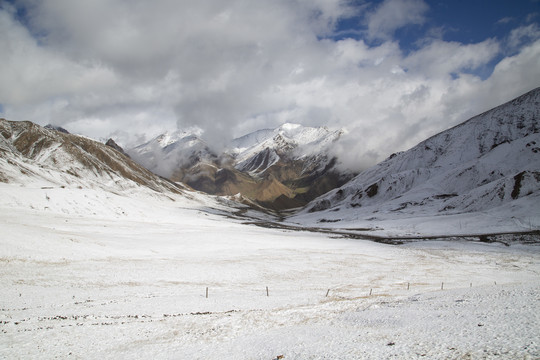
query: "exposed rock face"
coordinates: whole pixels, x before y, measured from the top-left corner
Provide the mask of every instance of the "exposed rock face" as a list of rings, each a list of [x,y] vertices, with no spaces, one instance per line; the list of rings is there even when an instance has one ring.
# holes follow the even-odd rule
[[[121,153],[129,158],[130,157],[123,149],[123,148],[118,145],[113,139],[109,138],[106,142],[105,145],[106,145],[112,148]]]
[[[49,124],[44,127],[44,128],[49,130],[53,130],[64,133],[65,134],[69,134],[69,132],[65,129],[59,126],[55,126],[51,124]]]

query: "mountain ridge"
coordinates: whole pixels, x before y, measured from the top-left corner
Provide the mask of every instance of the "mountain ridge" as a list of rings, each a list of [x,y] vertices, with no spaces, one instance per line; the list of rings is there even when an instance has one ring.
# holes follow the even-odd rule
[[[325,220],[348,226],[353,223],[368,224],[372,221],[403,218],[476,213],[496,213],[502,207],[511,208],[510,217],[515,216],[517,222],[526,215],[527,209],[540,211],[540,206],[534,204],[540,196],[540,123],[540,87],[519,97],[431,137],[404,152],[393,154],[383,161],[364,171],[346,184],[323,195],[309,204],[291,221],[306,221],[312,224]]]
[[[48,182],[52,184],[64,186],[76,186],[100,188],[109,191],[116,191],[127,188],[134,189],[141,186],[158,193],[182,193],[185,188],[181,185],[173,183],[154,174],[127,157],[117,149],[88,138],[42,127],[29,121],[11,121],[4,119],[0,119],[0,163],[0,182]]]

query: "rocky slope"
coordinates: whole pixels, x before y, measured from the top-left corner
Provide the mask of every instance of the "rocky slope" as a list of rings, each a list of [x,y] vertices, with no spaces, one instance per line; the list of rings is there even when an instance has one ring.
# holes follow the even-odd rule
[[[343,223],[382,219],[479,213],[490,214],[501,210],[502,217],[514,218],[519,223],[518,215],[531,218],[538,217],[540,208],[540,87],[505,104],[486,112],[426,140],[407,151],[391,155],[388,159],[363,172],[345,185],[326,194],[312,202],[296,219],[300,221]]]
[[[52,127],[46,128],[27,121],[10,121],[0,118],[0,181],[8,183],[47,183],[58,186],[99,188],[111,191],[119,191],[127,189],[135,190],[142,187],[161,193],[182,193],[182,186],[171,182],[152,173],[127,157],[118,150],[112,147],[113,143],[106,145],[84,137],[70,134]]]

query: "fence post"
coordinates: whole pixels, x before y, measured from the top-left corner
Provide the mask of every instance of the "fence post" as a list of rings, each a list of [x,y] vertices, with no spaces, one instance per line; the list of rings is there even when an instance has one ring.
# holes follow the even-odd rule
[[[407,286],[407,290],[411,289],[410,288],[410,283],[408,282]]]
[[[370,294],[369,294],[371,297],[372,293],[372,289],[370,289]]]
[[[268,286],[266,286],[266,290],[267,298],[269,295],[269,291]]]
[[[208,298],[208,287],[206,287],[206,298]]]
[[[441,285],[441,290],[445,289],[444,288],[444,282],[442,282]]]
[[[328,297],[330,290],[329,288],[326,293],[325,297]]]

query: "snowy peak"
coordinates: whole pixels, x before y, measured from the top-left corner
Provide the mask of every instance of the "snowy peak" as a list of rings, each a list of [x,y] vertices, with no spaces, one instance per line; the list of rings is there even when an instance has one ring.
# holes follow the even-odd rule
[[[172,151],[176,148],[181,147],[185,148],[195,146],[199,144],[204,144],[203,140],[199,137],[200,133],[196,132],[184,131],[179,130],[172,132],[167,132],[156,137],[145,143],[138,146],[133,149],[139,152],[143,152],[156,149],[162,149],[167,153]]]
[[[236,160],[236,168],[243,171],[247,171],[256,174],[262,174],[271,166],[277,163],[281,158],[286,157],[293,160],[309,157],[321,159],[319,155],[328,153],[328,147],[343,134],[343,130],[331,131],[325,127],[307,127],[297,124],[286,123],[275,129],[271,130],[269,129],[257,131],[234,140],[231,152]],[[272,161],[261,161],[263,157]],[[266,166],[261,166],[261,164],[266,164]]]
[[[173,145],[178,144],[185,144],[192,145],[197,142],[203,142],[201,138],[200,139],[201,131],[199,130],[186,131],[179,130],[172,132],[167,132],[155,138],[149,142],[158,144],[162,148],[169,148]]]
[[[325,218],[339,221],[426,215],[445,215],[494,211],[503,207],[511,208],[515,214],[507,214],[511,217],[518,214],[520,208],[530,210],[531,205],[538,213],[540,200],[540,156],[538,156],[540,140],[540,87],[512,101],[472,118],[461,124],[429,138],[407,151],[392,155],[384,161],[363,172],[340,189],[336,189],[318,199],[309,205],[306,211],[314,213],[322,211]]]
[[[286,123],[274,130],[274,139],[279,147],[285,143],[293,145],[300,146],[317,143],[321,142],[330,138],[331,139],[335,140],[336,137],[339,137],[339,132],[332,132],[326,127],[307,127],[297,124]]]
[[[154,138],[148,142],[138,146],[132,149],[127,152],[132,158],[148,169],[162,176],[169,178],[173,177],[175,171],[180,168],[190,167],[199,162],[212,162],[215,156],[204,141],[200,137],[200,131],[183,131],[179,130],[174,132],[167,132]]]
[[[258,148],[286,149],[285,150],[299,146],[310,144],[337,140],[342,133],[342,130],[335,131],[331,131],[326,127],[307,127],[297,124],[286,123],[275,129],[267,129],[256,131],[233,140],[232,145],[232,152],[239,154],[251,149]]]
[[[243,136],[235,139],[232,142],[232,151],[236,152],[240,152],[245,149],[249,148],[262,143],[270,139],[274,136],[275,131],[272,129],[262,129]]]

